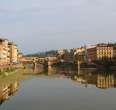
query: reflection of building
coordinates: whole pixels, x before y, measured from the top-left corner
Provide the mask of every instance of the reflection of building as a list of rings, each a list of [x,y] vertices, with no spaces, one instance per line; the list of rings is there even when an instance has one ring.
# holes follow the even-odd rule
[[[97,88],[105,89],[110,88],[115,88],[116,86],[116,76],[114,74],[106,73],[94,73],[90,74],[88,73],[84,74],[84,73],[80,75],[76,74],[78,75],[74,75],[73,80],[75,80],[79,83],[87,85],[86,84],[90,85],[88,84],[95,85],[96,85]]]
[[[85,85],[86,88],[88,84],[89,86],[90,84],[92,85],[96,85],[97,80],[96,79],[97,75],[96,74],[86,73],[83,72],[82,74],[78,74],[74,76],[74,80],[77,81],[77,82]],[[82,72],[82,71],[81,70],[81,72]]]
[[[86,84],[87,82],[87,80],[82,78],[75,75],[74,77],[74,81],[75,80],[80,83],[82,84]]]
[[[16,92],[18,88],[18,84],[19,85],[17,81],[13,83],[12,82],[9,86],[9,90],[10,88],[9,94],[12,94]]]
[[[104,88],[102,89],[114,87],[114,82],[115,78],[114,80],[114,75],[110,74],[104,74],[106,75],[100,74],[98,74],[97,79],[97,87],[100,88]]]
[[[10,95],[14,94],[17,90],[18,86],[18,82],[16,80],[16,82],[6,85],[2,85],[0,88],[0,102],[1,104],[6,100],[8,99]]]

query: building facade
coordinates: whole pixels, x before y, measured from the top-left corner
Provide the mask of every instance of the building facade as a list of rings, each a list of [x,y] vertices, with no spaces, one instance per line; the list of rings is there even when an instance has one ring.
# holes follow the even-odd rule
[[[88,46],[86,47],[87,51],[86,49],[87,53],[87,57],[89,63],[90,61],[90,63],[96,60],[97,58],[96,49],[96,45],[90,45],[92,46]]]
[[[116,46],[115,46],[112,44],[99,44],[92,46],[88,46],[87,49],[87,57],[89,62],[92,62],[98,60],[96,61],[103,60],[113,60],[116,56]]]
[[[17,63],[18,59],[18,52],[17,45],[14,43],[13,42],[9,42],[9,40],[1,38],[0,39],[0,65],[2,66],[3,65],[7,65],[11,63]]]
[[[17,46],[14,42],[10,42],[8,43],[9,51],[9,56],[8,57],[10,61],[10,63],[17,63],[18,59],[18,51]]]
[[[116,60],[116,44],[114,44],[113,51],[114,60]]]
[[[2,39],[1,37],[0,42],[0,64],[3,65],[8,63],[8,58],[7,60],[8,52],[8,40],[6,39]]]
[[[98,44],[96,48],[97,60],[112,60],[114,56],[114,45],[112,44]]]

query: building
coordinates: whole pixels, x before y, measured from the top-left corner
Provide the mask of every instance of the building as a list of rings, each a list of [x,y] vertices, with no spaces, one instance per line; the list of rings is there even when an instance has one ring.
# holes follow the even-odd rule
[[[58,55],[64,55],[65,53],[65,49],[58,49],[57,52]]]
[[[9,53],[8,51],[9,55],[8,53],[8,58],[10,61],[10,63],[17,63],[18,59],[18,51],[17,46],[14,42],[10,42],[8,43]]]
[[[7,55],[8,57],[8,41],[9,40],[0,38],[0,64],[3,65],[7,64],[8,62]]]
[[[116,46],[115,48],[113,44],[106,44],[102,43],[104,44],[100,44],[89,46],[87,48],[87,57],[89,62],[92,62],[98,60],[96,61],[103,60],[113,60],[116,55]]]
[[[19,55],[18,49],[16,44],[14,42],[10,42],[8,39],[0,38],[0,63],[1,67],[3,65],[9,65],[11,63],[17,63],[18,61],[18,54],[20,58],[21,56],[21,54]]]
[[[97,58],[96,49],[97,45],[91,45],[86,47],[87,51],[86,49],[87,53],[86,54],[88,55],[86,55],[89,63],[90,63],[96,60]]]
[[[65,49],[58,49],[57,52],[57,57],[59,62],[64,62]]]
[[[116,60],[116,44],[114,44],[113,50],[114,52],[113,51],[114,60]]]
[[[97,53],[97,60],[112,60],[114,56],[114,45],[112,44],[98,44],[96,48],[96,53],[97,51],[96,55]]]

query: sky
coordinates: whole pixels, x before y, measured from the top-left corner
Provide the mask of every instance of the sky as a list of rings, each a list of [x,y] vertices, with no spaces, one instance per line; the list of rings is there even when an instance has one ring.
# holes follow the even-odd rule
[[[0,36],[4,38],[6,38],[17,43],[21,51],[26,54],[29,53],[35,53],[41,51],[46,51],[54,49],[65,48],[74,48],[79,47],[82,45],[88,44],[92,44],[106,42],[115,42],[116,40],[116,0],[0,0]]]

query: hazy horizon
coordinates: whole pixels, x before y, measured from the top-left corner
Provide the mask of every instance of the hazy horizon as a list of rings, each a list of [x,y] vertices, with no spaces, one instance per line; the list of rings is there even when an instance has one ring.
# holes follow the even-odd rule
[[[98,43],[105,42],[115,42],[116,40],[116,31],[115,33],[116,23],[115,21],[116,17],[116,1],[112,0],[58,0],[0,0],[0,32],[0,36],[8,39],[17,43],[20,49],[23,53],[36,53],[36,52],[49,50],[61,48],[71,48],[80,47],[81,45]]]

